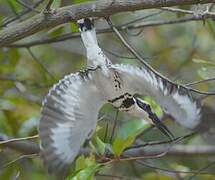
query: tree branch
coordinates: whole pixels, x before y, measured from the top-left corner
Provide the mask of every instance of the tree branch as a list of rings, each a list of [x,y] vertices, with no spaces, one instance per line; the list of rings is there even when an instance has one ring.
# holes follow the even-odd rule
[[[179,173],[194,174],[200,174],[211,175],[215,175],[215,173],[211,172],[204,172],[200,171],[202,172],[196,171],[184,171],[170,169],[172,170],[169,169],[166,169],[155,166],[147,163],[141,160],[137,160],[136,162],[141,165],[152,169],[155,170],[157,170],[170,173]]]
[[[13,160],[8,163],[1,166],[0,165],[0,170],[1,170],[10,166],[18,161],[28,158],[33,158],[38,156],[37,152],[36,154],[27,154],[21,155],[17,158]]]
[[[39,153],[40,151],[39,145],[33,142],[28,141],[26,142],[27,141],[24,142],[20,140],[24,140],[27,138],[20,138],[12,139],[6,135],[2,134],[0,134],[0,146],[2,147],[6,147],[17,150],[18,151],[29,154]]]
[[[185,17],[167,20],[163,20],[153,21],[143,22],[132,24],[125,24],[118,26],[115,27],[120,31],[128,29],[137,29],[147,27],[157,26],[161,25],[170,24],[183,23],[193,21],[198,21],[203,19],[201,17],[191,16],[187,16],[189,17]],[[73,33],[68,33],[54,37],[44,38],[42,39],[29,42],[19,43],[12,44],[7,46],[7,47],[14,48],[18,48],[29,47],[33,46],[46,44],[59,42],[75,38],[80,37],[80,32],[71,32]],[[113,32],[111,28],[105,28],[101,29],[97,29],[96,32],[98,34],[104,33],[108,33]],[[205,18],[210,18],[206,16]]]
[[[142,148],[146,146],[150,146],[164,144],[168,144],[172,142],[180,140],[178,141],[180,141],[191,136],[195,135],[196,133],[197,132],[194,132],[190,133],[186,135],[174,138],[173,140],[156,141],[155,141],[140,143],[137,144],[139,145],[133,145],[126,148],[125,151],[130,150],[128,149]]]
[[[165,156],[175,156],[192,157],[207,157],[214,156],[215,154],[215,147],[212,145],[175,145],[171,147],[171,148],[166,154]],[[165,151],[167,147],[162,145],[163,146],[158,145],[160,146],[151,146],[147,147],[128,150],[122,154],[130,157],[133,156],[151,156],[157,154],[159,154]]]
[[[166,156],[179,156],[190,157],[194,157],[198,156],[205,157],[215,156],[215,146],[209,145],[203,145],[205,146],[199,145],[200,146],[192,145],[173,145],[171,147],[166,154]],[[8,147],[24,153],[32,154],[36,154],[40,152],[40,150],[39,145],[33,142],[29,141],[22,141],[20,140],[25,140],[27,138],[17,138],[10,141],[7,140],[12,139],[4,134],[0,134],[0,140],[5,142],[7,143],[2,143],[0,146],[4,147]],[[123,153],[123,155],[131,157],[132,156],[150,156],[163,153],[167,150],[167,147],[163,145],[160,145],[156,146],[152,146],[146,147],[127,150],[127,151]],[[87,155],[91,152],[91,148],[85,148],[80,151]]]
[[[16,24],[5,29],[0,32],[0,47],[6,46],[16,41],[31,35],[44,29],[56,26],[57,25],[72,21],[75,21],[82,18],[87,17],[93,16],[100,17],[106,17],[120,12],[141,10],[142,9],[158,8],[168,6],[183,5],[211,3],[215,2],[215,0],[170,0],[166,1],[160,0],[116,0],[112,1],[108,0],[88,2],[85,3],[68,6],[56,9],[53,13],[45,14],[47,13],[41,13],[23,22]]]

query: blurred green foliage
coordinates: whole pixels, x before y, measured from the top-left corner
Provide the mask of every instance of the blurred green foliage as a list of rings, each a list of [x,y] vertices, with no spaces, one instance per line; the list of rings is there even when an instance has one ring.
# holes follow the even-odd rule
[[[214,21],[210,19],[206,19],[205,25],[202,21],[143,28],[143,33],[137,36],[132,36],[125,32],[122,33],[142,55],[152,66],[160,72],[168,77],[181,83],[187,83],[202,79],[214,77],[215,71],[215,26]],[[41,104],[44,97],[55,81],[31,56],[25,48],[2,48],[0,51],[0,132],[9,136],[16,137],[23,137],[37,134],[37,125],[39,120]],[[118,120],[122,121],[121,125],[117,124],[117,132],[112,144],[109,141],[113,125],[113,120],[109,122],[109,129],[108,138],[104,141],[105,131],[105,117],[90,143],[96,153],[97,157],[92,153],[87,157],[81,155],[74,163],[70,176],[66,179],[93,179],[96,172],[102,170],[103,173],[134,177],[149,180],[168,180],[177,179],[175,174],[171,174],[160,171],[159,172],[131,162],[123,162],[119,163],[112,168],[103,164],[98,162],[97,156],[103,156],[107,150],[119,157],[123,150],[134,142],[136,136],[148,126],[140,119],[135,119],[123,113],[119,113]],[[85,51],[79,37],[67,41],[36,46],[31,48],[35,56],[40,59],[45,67],[56,77],[60,80],[65,75],[83,69],[86,64],[85,55]],[[1,169],[3,165],[17,158],[21,153],[11,149],[0,146],[0,179],[13,179],[19,173],[18,179],[29,180],[55,179],[48,175],[46,169],[43,167],[41,158],[24,159],[8,166],[7,168]],[[172,168],[185,171],[197,170],[203,167],[209,163],[210,159],[199,157],[169,157],[158,160],[151,160],[150,163],[162,168]],[[74,22],[51,29],[48,29],[19,41],[22,42],[29,42],[35,40],[58,36],[66,33],[79,31]],[[98,36],[99,42],[102,48],[115,52],[123,56],[131,56],[124,48],[115,36],[108,33]],[[0,0],[0,23],[4,23],[5,19],[14,16],[14,11],[19,13],[27,9],[15,1],[11,0]],[[130,12],[118,14],[111,17],[116,24],[122,24],[151,13],[158,10],[143,10],[145,11]],[[164,12],[158,16],[151,17],[143,21],[170,19],[184,16],[184,14]],[[159,133],[155,128],[141,138],[145,141],[163,140],[164,136]],[[56,0],[51,8],[56,8],[68,5],[82,3],[90,0]],[[136,60],[116,57],[105,52],[114,63],[127,63],[139,66],[142,65]],[[188,131],[180,126],[174,122],[167,120],[166,122],[171,130],[177,135],[182,135]],[[116,110],[110,105],[105,105],[101,111],[109,115],[114,119]],[[163,114],[161,109],[151,98],[142,96],[147,101],[152,104],[152,106],[158,115]],[[204,90],[208,90],[215,86],[214,81],[196,85],[195,87]],[[195,143],[199,144],[202,142],[196,136],[188,139],[183,143],[190,144]],[[214,176],[204,175],[194,177],[194,179],[214,179]],[[107,23],[101,20],[97,20],[95,25],[101,28]],[[192,175],[188,174],[181,174],[182,179],[187,179]],[[43,9],[48,1],[47,0],[36,9]],[[179,8],[190,10],[192,6],[180,6]],[[27,0],[22,1],[30,5],[38,1],[32,0],[31,3]],[[211,98],[206,101],[212,104],[215,99]],[[207,170],[215,171],[215,167],[212,167]],[[97,179],[107,179],[104,177],[97,177]],[[39,143],[38,139],[35,142]]]

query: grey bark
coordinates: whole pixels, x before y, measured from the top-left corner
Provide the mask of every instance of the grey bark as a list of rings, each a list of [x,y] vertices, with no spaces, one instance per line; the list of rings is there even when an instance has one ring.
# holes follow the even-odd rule
[[[109,0],[102,0],[90,2],[59,8],[49,13],[44,13],[42,12],[25,21],[8,27],[0,31],[0,47],[6,46],[16,41],[24,38],[42,30],[61,24],[68,22],[75,21],[82,18],[95,16],[98,17],[105,17],[121,12],[129,11],[133,11],[145,9],[155,8],[179,5],[188,5],[202,3],[202,4],[209,3],[214,3],[215,0],[167,0]]]

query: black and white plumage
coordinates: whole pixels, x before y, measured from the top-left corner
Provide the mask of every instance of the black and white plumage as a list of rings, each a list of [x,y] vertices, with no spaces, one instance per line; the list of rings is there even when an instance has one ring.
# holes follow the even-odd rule
[[[193,128],[199,124],[200,119],[201,115],[200,110],[201,112],[200,104],[192,98],[187,89],[179,85],[172,84],[169,82],[155,75],[154,73],[143,68],[141,69],[137,67],[129,65],[116,64],[116,65],[111,66],[119,75],[122,79],[123,83],[124,81],[128,87],[123,88],[130,92],[134,91],[134,94],[143,94],[149,96],[157,102],[166,113],[170,114],[177,122],[184,126],[188,128]]]
[[[121,111],[128,113],[136,117],[142,118],[157,126],[165,135],[172,137],[171,133],[162,121],[157,117],[149,103],[135,96],[138,94],[144,94],[149,96],[157,102],[162,108],[166,112],[175,118],[176,121],[185,126],[191,128],[195,127],[200,122],[200,108],[197,103],[192,99],[184,88],[170,83],[155,75],[155,74],[144,69],[129,65],[117,64],[113,65],[109,59],[104,55],[97,42],[95,30],[91,19],[82,19],[78,21],[82,39],[87,51],[87,60],[88,66],[84,72],[79,72],[75,74],[68,75],[51,88],[43,103],[41,111],[41,117],[39,127],[39,135],[41,142],[41,150],[46,164],[49,164],[49,171],[60,172],[68,168],[78,154],[81,147],[85,141],[91,137],[95,129],[97,121],[97,117],[100,109],[105,103],[111,103]]]
[[[39,134],[41,141],[41,145],[42,155],[45,159],[45,163],[50,163],[49,171],[55,170],[60,171],[67,168],[75,158],[79,151],[80,147],[89,136],[93,133],[96,126],[97,118],[99,110],[104,104],[105,100],[101,94],[96,87],[93,80],[93,76],[91,72],[88,73],[88,76],[83,75],[81,71],[81,73],[72,74],[67,76],[58,83],[51,89],[43,102],[43,106],[41,112],[41,116],[39,128]]]

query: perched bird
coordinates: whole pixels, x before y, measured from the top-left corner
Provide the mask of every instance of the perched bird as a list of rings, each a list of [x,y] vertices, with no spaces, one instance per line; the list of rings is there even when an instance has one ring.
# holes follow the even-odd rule
[[[81,147],[88,138],[89,140],[95,131],[99,110],[106,103],[111,103],[114,107],[135,117],[141,118],[155,125],[162,133],[171,138],[174,136],[153,111],[151,105],[147,102],[135,96],[143,94],[149,96],[159,104],[165,112],[169,113],[176,121],[187,127],[195,127],[199,122],[201,115],[200,107],[196,101],[192,99],[187,90],[180,86],[169,82],[157,76],[152,72],[145,69],[129,65],[119,64],[113,64],[104,54],[98,45],[93,20],[89,18],[78,20],[79,29],[81,33],[81,37],[87,52],[87,66],[85,70],[66,76],[51,88],[43,103],[41,111],[41,116],[39,126],[39,135],[41,142],[41,150],[45,163],[49,165],[49,171],[60,172],[68,168],[78,154]]]

